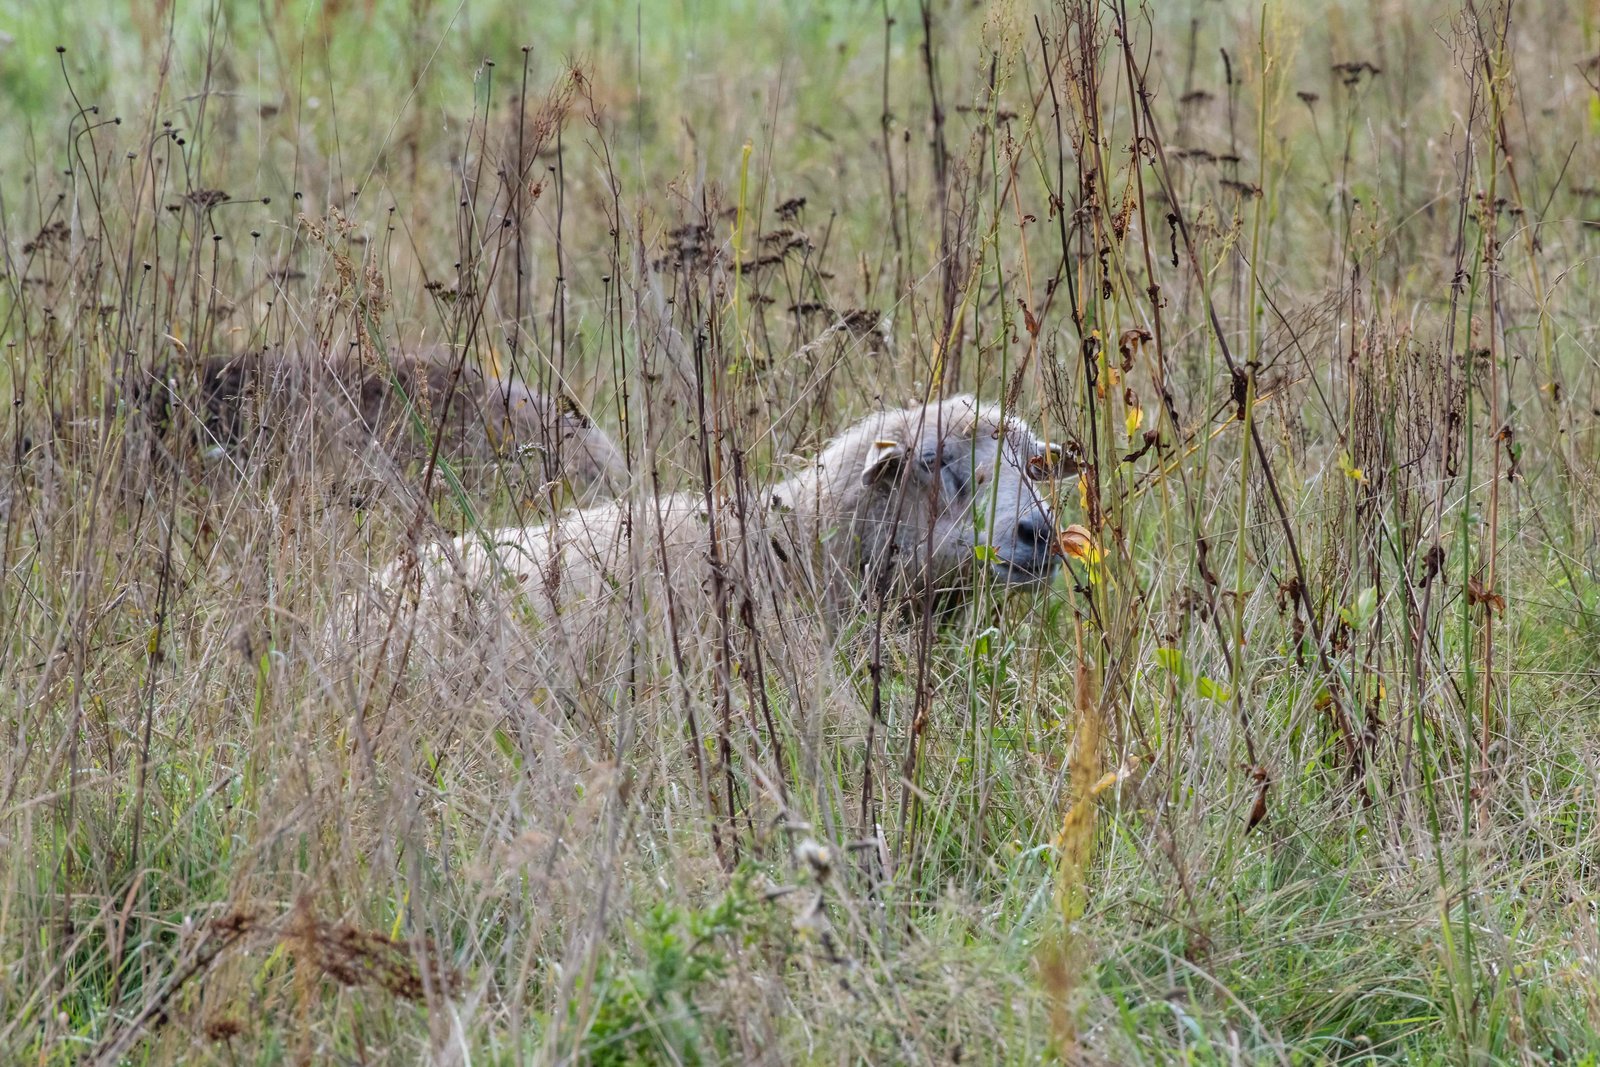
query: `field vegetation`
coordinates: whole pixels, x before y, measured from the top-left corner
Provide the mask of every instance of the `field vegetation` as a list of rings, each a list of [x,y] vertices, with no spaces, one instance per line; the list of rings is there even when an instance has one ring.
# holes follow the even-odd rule
[[[1103,0],[583,0],[0,4],[0,1061],[19,1064],[568,1063],[1594,1064],[1600,1061],[1600,363],[1600,10],[1561,0],[1328,0],[1314,4]],[[649,501],[665,491],[703,494],[709,513],[762,507],[770,488],[863,414],[965,392],[1002,405],[1084,460],[1049,485],[1070,552],[1048,589],[1014,594],[983,580],[961,611],[867,594],[843,622],[750,607],[794,592],[749,574],[709,522],[704,548],[729,576],[666,627],[647,572],[687,564],[649,556]],[[389,457],[349,449],[293,385],[251,392],[244,433],[223,440],[198,388],[206,358],[290,345],[313,377],[343,358],[376,373],[436,342],[477,373],[518,377],[584,413],[624,450],[641,547],[611,630],[621,661],[562,656],[531,611],[496,629],[439,641],[371,577],[454,535],[537,521],[571,503],[550,450],[524,447],[487,464],[430,445],[450,397],[412,397],[413,451]]]

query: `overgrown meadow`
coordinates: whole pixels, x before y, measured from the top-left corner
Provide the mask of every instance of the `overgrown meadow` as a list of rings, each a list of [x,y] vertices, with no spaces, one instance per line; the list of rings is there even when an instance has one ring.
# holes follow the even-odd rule
[[[1600,322],[1600,13],[1556,0],[1283,3],[910,0],[243,4],[0,3],[0,522],[0,1060],[22,1064],[469,1063],[1596,1063],[1600,1052],[1600,783],[1600,395],[1594,323]],[[292,397],[226,447],[193,399],[204,359],[279,344],[378,367],[428,341],[565,399],[619,442],[640,505],[672,489],[749,502],[865,412],[967,391],[1006,406],[1086,461],[1052,486],[1058,520],[1089,532],[1042,594],[985,586],[958,614],[864,597],[855,619],[811,641],[723,613],[678,624],[722,637],[708,661],[670,632],[618,620],[632,654],[626,672],[529,670],[538,622],[504,645],[424,655],[403,608],[372,597],[372,574],[451,534],[543,520],[571,500],[526,449],[477,466],[440,448],[385,464],[330,443]],[[362,603],[384,647],[343,640],[340,611]]]

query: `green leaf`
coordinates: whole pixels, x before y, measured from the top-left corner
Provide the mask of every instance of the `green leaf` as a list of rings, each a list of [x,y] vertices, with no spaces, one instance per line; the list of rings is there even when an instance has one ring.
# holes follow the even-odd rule
[[[1156,649],[1155,656],[1158,663],[1175,677],[1182,688],[1193,688],[1194,692],[1202,698],[1224,703],[1231,699],[1231,692],[1227,687],[1206,676],[1196,677],[1182,652],[1175,648],[1164,647]]]
[[[1350,629],[1358,631],[1364,628],[1376,614],[1377,602],[1377,590],[1375,586],[1369,586],[1361,591],[1352,605],[1340,609],[1340,618]]]
[[[500,728],[496,728],[493,733],[493,738],[497,746],[514,767],[520,770],[522,766],[521,757],[511,740],[504,730]]]
[[[1182,652],[1176,648],[1157,648],[1155,655],[1157,662],[1176,677],[1181,685],[1188,686],[1192,681],[1192,673]]]

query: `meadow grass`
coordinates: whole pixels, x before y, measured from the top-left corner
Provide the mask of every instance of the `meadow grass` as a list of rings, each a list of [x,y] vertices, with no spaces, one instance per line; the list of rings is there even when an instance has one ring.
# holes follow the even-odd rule
[[[1600,1063],[1600,919],[1596,919],[1600,653],[1600,383],[1596,379],[1600,28],[1590,6],[1558,3],[1102,4],[884,0],[463,3],[0,4],[0,342],[4,342],[0,564],[0,1060],[21,1063]],[[200,359],[304,338],[375,366],[427,338],[582,405],[628,452],[636,499],[679,488],[744,502],[863,412],[964,390],[1004,403],[1087,458],[1084,476],[1057,484],[1057,512],[1096,542],[1039,596],[985,589],[956,617],[874,602],[819,645],[728,611],[680,625],[724,638],[721,655],[649,626],[645,584],[615,631],[633,654],[622,674],[554,655],[533,621],[470,648],[426,648],[371,594],[370,575],[444,535],[537,519],[563,501],[526,454],[484,471],[460,456],[388,466],[329,441],[294,395],[258,397],[248,445],[220,447],[194,407]],[[334,624],[353,602],[387,644],[376,654]],[[175,398],[162,425],[141,405],[153,387]]]

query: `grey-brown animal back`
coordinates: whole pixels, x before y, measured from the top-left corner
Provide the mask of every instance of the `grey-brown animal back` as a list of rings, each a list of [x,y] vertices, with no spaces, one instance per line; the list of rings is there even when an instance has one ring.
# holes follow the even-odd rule
[[[519,381],[492,378],[445,345],[431,345],[364,364],[355,354],[325,355],[308,346],[280,346],[202,361],[196,373],[146,372],[121,393],[130,424],[172,463],[188,445],[201,454],[234,461],[215,464],[225,470],[236,466],[278,434],[308,434],[316,444],[358,454],[373,446],[402,469],[417,469],[429,459],[436,437],[439,455],[451,464],[480,468],[493,466],[499,475],[515,478],[525,496],[552,482],[564,482],[579,499],[597,499],[618,492],[628,477],[625,459],[610,437],[570,402],[551,397]]]

